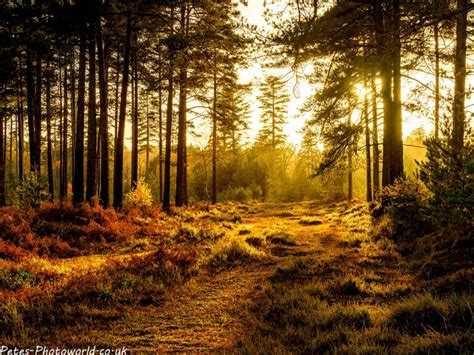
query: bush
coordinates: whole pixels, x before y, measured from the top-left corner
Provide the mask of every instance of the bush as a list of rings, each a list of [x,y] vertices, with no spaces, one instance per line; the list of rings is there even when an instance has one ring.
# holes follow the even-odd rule
[[[14,191],[13,196],[13,204],[22,208],[26,209],[39,207],[41,203],[49,198],[49,195],[46,191],[46,184],[44,179],[38,176],[36,172],[31,172],[30,174],[26,174],[23,181],[21,181]]]
[[[125,200],[124,205],[130,207],[139,207],[137,208],[149,207],[152,205],[153,201],[152,193],[150,188],[147,183],[143,179],[139,179],[135,188],[125,194]]]
[[[387,213],[394,224],[395,233],[392,237],[397,241],[402,239],[411,240],[423,236],[426,232],[430,230],[430,225],[426,214],[428,207],[428,200],[430,197],[430,193],[420,181],[415,179],[399,179],[392,185],[388,186],[383,189],[381,195],[383,204]]]
[[[474,203],[474,147],[472,144],[472,132],[471,134],[471,141],[467,141],[462,151],[458,154],[454,153],[449,140],[442,140],[430,139],[425,142],[427,149],[427,161],[419,163],[420,169],[420,177],[433,194],[429,201],[430,212],[433,223],[442,227],[450,226],[452,230],[462,233],[466,232],[472,236],[473,225]]]

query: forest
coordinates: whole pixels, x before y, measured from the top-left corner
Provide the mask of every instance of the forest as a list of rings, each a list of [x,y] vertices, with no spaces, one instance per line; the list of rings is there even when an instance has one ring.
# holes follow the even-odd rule
[[[474,350],[474,80],[474,2],[466,0],[0,0],[0,354],[236,353],[249,354],[472,354]]]

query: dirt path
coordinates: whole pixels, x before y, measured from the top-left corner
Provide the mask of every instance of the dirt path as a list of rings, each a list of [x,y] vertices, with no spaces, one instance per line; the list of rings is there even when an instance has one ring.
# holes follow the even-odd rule
[[[276,228],[291,231],[299,245],[294,246],[272,245],[267,247],[268,259],[240,266],[215,274],[204,270],[186,284],[167,293],[162,305],[131,309],[121,320],[113,324],[109,331],[98,330],[90,335],[95,344],[106,346],[113,344],[119,346],[124,345],[135,353],[200,352],[206,353],[231,348],[243,337],[250,321],[249,309],[263,290],[267,281],[277,268],[287,264],[296,258],[310,254],[321,253],[321,246],[329,240],[320,237],[329,226],[326,221],[316,226],[303,226],[298,223],[300,217],[308,211],[299,206],[274,205],[276,206],[262,206],[258,209],[244,214],[242,222],[237,228],[250,230],[250,234],[241,237],[261,236]],[[293,212],[285,214],[281,211],[289,209]]]
[[[358,250],[345,247],[341,240],[341,235],[349,233],[347,226],[342,227],[331,216],[335,209],[324,206],[315,206],[308,204],[262,205],[245,213],[239,228],[247,231],[243,239],[252,236],[262,236],[276,230],[289,233],[296,245],[286,245],[282,243],[269,244],[266,248],[268,259],[243,266],[239,266],[216,274],[203,270],[188,283],[169,292],[161,305],[133,309],[107,332],[99,331],[92,336],[97,344],[125,346],[135,353],[201,352],[208,353],[232,348],[243,337],[251,325],[250,309],[264,289],[269,279],[276,270],[307,256],[315,256],[319,259],[350,266],[358,256]],[[307,219],[305,224],[301,223],[303,219]]]

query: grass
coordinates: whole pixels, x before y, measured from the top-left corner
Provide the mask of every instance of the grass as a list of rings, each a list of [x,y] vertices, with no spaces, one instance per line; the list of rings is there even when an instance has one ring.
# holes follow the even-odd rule
[[[263,260],[266,256],[266,254],[252,246],[244,239],[238,236],[234,236],[222,240],[218,242],[211,252],[208,263],[208,267],[215,271],[219,271],[231,267],[258,260]]]
[[[324,223],[318,218],[310,216],[304,216],[299,220],[299,224],[304,225],[309,225],[307,226],[316,225],[320,225]]]

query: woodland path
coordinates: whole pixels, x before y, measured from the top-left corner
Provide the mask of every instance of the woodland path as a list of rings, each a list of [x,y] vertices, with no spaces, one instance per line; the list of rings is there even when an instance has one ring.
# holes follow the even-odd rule
[[[278,267],[282,267],[311,254],[318,258],[335,260],[339,263],[348,264],[357,257],[357,250],[347,249],[340,241],[341,233],[348,232],[330,222],[327,216],[334,211],[332,207],[308,203],[298,204],[262,204],[252,208],[243,214],[242,223],[235,228],[251,231],[244,238],[255,235],[264,235],[266,231],[277,228],[291,233],[298,244],[294,246],[271,244],[265,249],[269,255],[268,259],[240,266],[214,274],[204,270],[184,285],[168,292],[161,305],[134,309],[105,332],[101,330],[91,336],[95,344],[125,346],[134,353],[173,353],[178,352],[195,353],[232,352],[232,348],[246,333],[252,327],[250,309],[260,294],[264,291],[266,283]],[[303,225],[299,223],[302,216],[319,220],[318,225]]]

